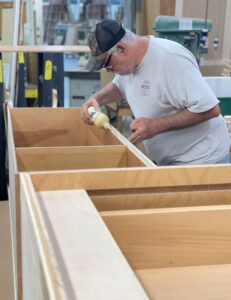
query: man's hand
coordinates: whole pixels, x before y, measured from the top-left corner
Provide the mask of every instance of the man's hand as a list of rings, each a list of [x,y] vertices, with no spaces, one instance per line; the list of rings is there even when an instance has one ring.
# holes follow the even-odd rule
[[[127,139],[133,143],[137,143],[141,142],[146,139],[149,139],[160,133],[172,130],[176,130],[193,126],[201,123],[208,120],[219,116],[220,112],[219,105],[215,106],[207,111],[199,113],[193,113],[186,109],[178,113],[165,117],[157,119],[138,118],[133,121],[130,126],[131,129],[134,133]]]
[[[88,109],[91,105],[92,106],[98,111],[101,111],[100,106],[96,99],[93,96],[91,97],[85,102],[81,108],[81,116],[84,122],[90,124],[92,124],[91,120],[89,116]]]
[[[130,128],[133,132],[128,138],[129,141],[134,144],[142,142],[144,140],[149,139],[158,134],[159,133],[158,126],[158,120],[155,119],[139,118],[137,119],[136,119],[130,124]]]

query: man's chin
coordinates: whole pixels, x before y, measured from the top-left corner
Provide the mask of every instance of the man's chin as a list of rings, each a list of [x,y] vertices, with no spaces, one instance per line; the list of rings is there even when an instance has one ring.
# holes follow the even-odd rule
[[[118,74],[122,76],[128,75],[132,72],[115,72]]]

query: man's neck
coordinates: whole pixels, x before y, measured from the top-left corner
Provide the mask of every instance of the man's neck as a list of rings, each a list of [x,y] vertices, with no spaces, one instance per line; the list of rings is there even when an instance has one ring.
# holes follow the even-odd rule
[[[143,36],[139,36],[137,39],[137,46],[135,52],[136,50],[136,55],[137,59],[136,60],[136,67],[138,67],[138,66],[141,62],[145,55],[148,49],[150,41],[149,37]]]

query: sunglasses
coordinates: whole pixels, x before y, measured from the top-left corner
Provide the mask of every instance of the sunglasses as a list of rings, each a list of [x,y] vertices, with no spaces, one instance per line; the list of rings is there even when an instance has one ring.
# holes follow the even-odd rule
[[[105,68],[108,67],[111,59],[112,54],[110,54],[105,64],[101,65],[101,68]]]

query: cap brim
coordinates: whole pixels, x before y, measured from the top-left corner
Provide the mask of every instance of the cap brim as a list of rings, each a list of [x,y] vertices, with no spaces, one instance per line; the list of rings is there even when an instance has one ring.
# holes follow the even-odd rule
[[[90,57],[86,66],[86,68],[88,71],[92,71],[99,70],[103,63],[106,53],[103,53],[103,54],[96,56],[92,56]]]

